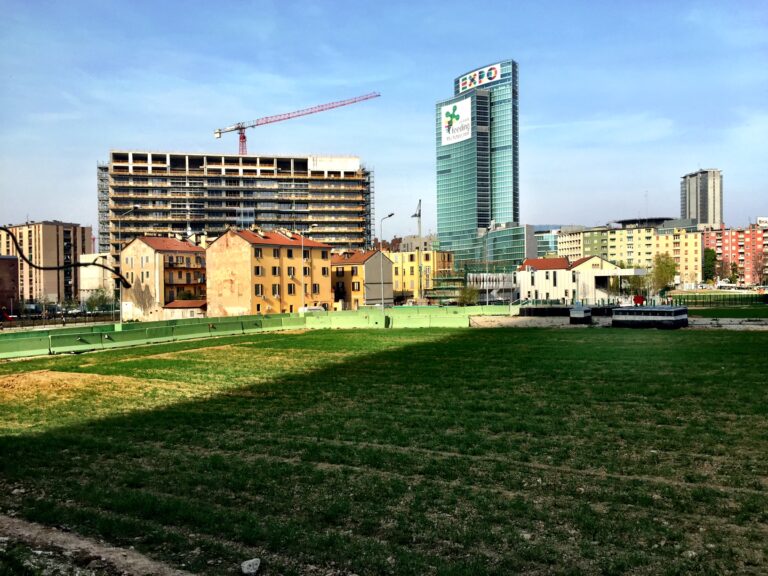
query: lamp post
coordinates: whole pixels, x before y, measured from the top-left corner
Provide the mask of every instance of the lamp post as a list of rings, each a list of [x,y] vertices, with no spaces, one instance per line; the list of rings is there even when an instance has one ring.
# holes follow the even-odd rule
[[[384,311],[384,298],[383,265],[383,221],[395,215],[391,213],[381,219],[380,226],[380,232],[381,236],[380,241],[380,287],[381,304],[382,312]]]
[[[121,253],[122,255],[121,234],[121,226],[122,218],[140,207],[137,205],[133,205],[130,209],[118,215],[117,225],[118,223],[118,247],[120,267],[121,276],[123,271],[121,266],[122,262]],[[123,319],[122,297],[123,287],[123,283],[122,279],[119,279],[119,294],[120,316],[120,322],[122,325]]]
[[[300,234],[301,240],[301,256],[302,278],[301,293],[302,291],[302,306],[300,312],[304,313],[306,312],[305,299],[305,291],[304,252],[304,234]],[[310,231],[314,228],[318,227],[318,224],[314,223],[309,226],[308,231]]]

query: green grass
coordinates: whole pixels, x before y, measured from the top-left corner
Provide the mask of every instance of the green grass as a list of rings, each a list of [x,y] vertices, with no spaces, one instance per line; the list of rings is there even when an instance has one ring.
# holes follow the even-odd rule
[[[704,308],[689,308],[689,315],[693,317],[716,318],[757,318],[761,319],[768,318],[768,305],[761,304],[752,306],[736,307]]]
[[[265,334],[0,364],[0,502],[0,507],[33,520],[97,536],[203,575],[236,571],[241,560],[259,555],[268,574],[443,574],[761,574],[768,571],[768,394],[765,357],[768,332],[490,329],[460,330],[317,331],[298,334]]]

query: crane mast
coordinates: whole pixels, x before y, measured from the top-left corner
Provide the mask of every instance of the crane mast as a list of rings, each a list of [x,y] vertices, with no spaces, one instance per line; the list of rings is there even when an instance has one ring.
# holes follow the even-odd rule
[[[296,111],[275,115],[263,117],[249,122],[240,122],[227,127],[215,130],[214,133],[215,138],[221,138],[222,134],[235,131],[239,132],[239,155],[247,155],[247,139],[245,131],[246,129],[316,113],[344,106],[379,97],[381,93],[373,92],[364,95],[349,99],[327,103]]]

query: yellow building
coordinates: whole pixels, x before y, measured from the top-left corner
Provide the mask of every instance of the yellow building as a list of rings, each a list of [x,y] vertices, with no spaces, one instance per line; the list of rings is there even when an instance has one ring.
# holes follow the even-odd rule
[[[83,254],[92,252],[92,232],[90,227],[56,221],[43,221],[7,226],[19,242],[23,252],[34,264],[46,267],[77,263],[79,258]],[[18,283],[19,297],[27,301],[38,300],[59,304],[79,298],[79,278],[76,268],[69,268],[61,270],[41,270],[30,267],[19,257],[18,262]],[[17,256],[17,250],[8,233],[0,230],[0,255]]]
[[[331,309],[332,303],[330,245],[310,240],[284,230],[274,231],[250,230],[236,231],[231,229],[210,244],[206,250],[208,315],[214,317],[298,312],[303,307],[320,307]]]
[[[332,260],[335,301],[343,303],[343,309],[357,310],[362,306],[381,305],[382,300],[385,306],[393,305],[393,265],[391,260],[378,250],[347,253],[340,255],[334,255]]]
[[[139,237],[131,241],[123,250],[120,256],[120,269],[132,287],[122,289],[121,306],[123,320],[155,321],[167,319],[164,310],[165,305],[177,300],[205,300],[206,273],[205,250],[191,243],[172,238],[154,237]]]
[[[396,298],[422,300],[424,291],[433,288],[433,278],[437,274],[453,270],[453,253],[447,252],[430,250],[421,252],[417,251],[406,252],[383,252],[393,263],[393,288]],[[418,273],[421,267],[421,274]]]
[[[685,287],[692,287],[702,282],[703,236],[701,232],[692,232],[677,228],[665,234],[658,234],[655,239],[654,255],[666,253],[673,257],[677,266],[677,276],[675,280],[675,284],[681,284]]]

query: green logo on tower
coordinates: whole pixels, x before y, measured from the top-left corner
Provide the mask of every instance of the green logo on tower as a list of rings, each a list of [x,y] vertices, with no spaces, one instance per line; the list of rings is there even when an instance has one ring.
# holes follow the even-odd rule
[[[457,107],[455,104],[451,110],[446,112],[445,115],[447,119],[446,126],[447,131],[450,133],[454,123],[460,119],[460,115],[456,113]]]

